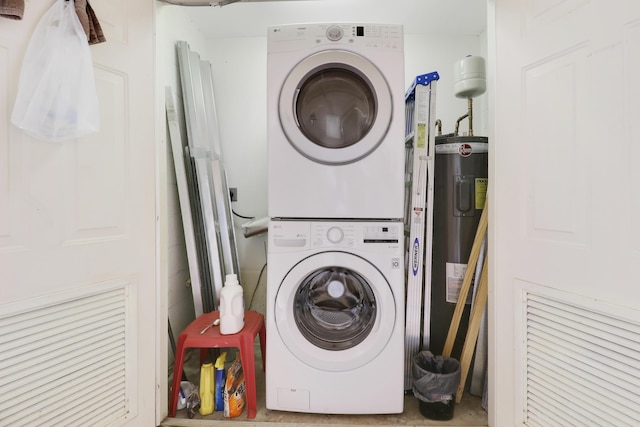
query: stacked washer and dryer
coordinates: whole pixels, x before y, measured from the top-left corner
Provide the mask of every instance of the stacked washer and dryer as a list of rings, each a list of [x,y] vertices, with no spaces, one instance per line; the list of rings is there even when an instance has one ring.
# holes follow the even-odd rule
[[[268,409],[316,413],[355,414],[400,413],[404,408],[404,255],[403,242],[404,178],[404,76],[403,33],[401,25],[336,23],[275,26],[268,29],[268,213],[270,220],[268,237],[266,403]]]

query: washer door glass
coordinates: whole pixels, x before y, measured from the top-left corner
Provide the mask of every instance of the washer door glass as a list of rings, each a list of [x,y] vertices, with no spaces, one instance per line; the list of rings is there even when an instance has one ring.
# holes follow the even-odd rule
[[[402,327],[396,306],[404,303],[396,300],[388,281],[378,268],[365,259],[352,253],[337,251],[328,251],[312,255],[301,260],[290,269],[281,282],[274,300],[274,319],[280,338],[289,351],[303,363],[316,369],[334,372],[356,369],[376,358],[388,343],[396,327]]]
[[[289,142],[299,153],[313,161],[325,164],[346,164],[358,161],[373,152],[385,138],[391,123],[393,105],[391,92],[386,80],[379,69],[367,59],[352,52],[339,50],[328,50],[316,53],[305,58],[294,67],[284,80],[280,94],[278,109],[281,126]]]
[[[318,347],[329,350],[341,350],[351,348],[362,342],[372,330],[376,317],[376,303],[374,294],[366,280],[355,271],[340,267],[326,267],[315,271],[302,281],[296,293],[294,314],[296,323],[303,336]]]

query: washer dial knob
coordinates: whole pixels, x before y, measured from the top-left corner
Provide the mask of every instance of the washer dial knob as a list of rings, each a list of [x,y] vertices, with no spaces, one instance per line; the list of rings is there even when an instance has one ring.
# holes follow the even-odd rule
[[[343,240],[344,236],[344,232],[343,231],[340,227],[335,226],[328,229],[327,234],[327,238],[331,243],[335,244],[339,243]]]
[[[326,31],[326,35],[329,40],[332,41],[336,41],[340,40],[343,36],[343,31],[341,27],[333,25],[335,26],[330,26]]]

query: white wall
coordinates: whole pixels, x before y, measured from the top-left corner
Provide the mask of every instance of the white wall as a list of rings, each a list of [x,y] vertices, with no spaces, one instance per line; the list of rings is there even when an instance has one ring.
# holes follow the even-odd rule
[[[468,111],[467,99],[456,98],[453,91],[454,79],[453,68],[455,62],[469,55],[482,55],[486,43],[480,35],[457,35],[405,34],[405,87],[409,87],[417,75],[436,70],[441,78],[437,83],[436,100],[436,117],[441,119],[443,123],[443,133],[453,132],[456,120]],[[474,135],[487,136],[486,96],[482,95],[474,99]],[[460,124],[460,133],[466,132],[468,128],[468,123],[466,119]]]
[[[238,201],[232,204],[233,210],[240,215],[259,218],[267,216],[267,181],[266,64],[266,37],[243,37],[227,39],[209,39],[207,54],[212,65],[215,99],[229,186],[238,188]],[[248,309],[254,291],[257,285],[256,296],[251,308],[265,313],[264,298],[266,282],[266,272],[258,285],[257,281],[260,271],[266,262],[266,234],[247,238],[243,236],[240,226],[245,220],[235,217],[236,237],[241,268],[241,278],[245,291],[245,304]]]

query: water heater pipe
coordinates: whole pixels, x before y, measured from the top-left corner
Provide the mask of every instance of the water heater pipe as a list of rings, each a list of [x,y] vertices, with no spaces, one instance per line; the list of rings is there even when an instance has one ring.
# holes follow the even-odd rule
[[[458,118],[458,120],[456,121],[454,134],[457,136],[459,135],[459,126],[460,122],[466,118],[468,118],[469,128],[468,132],[468,136],[473,136],[473,100],[472,98],[468,98],[468,112],[464,115]]]

